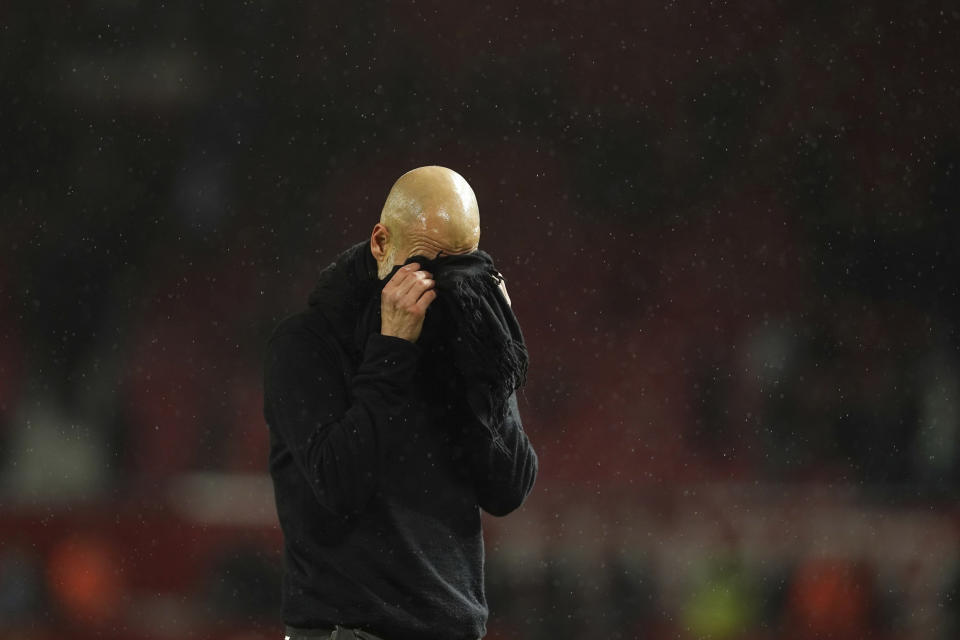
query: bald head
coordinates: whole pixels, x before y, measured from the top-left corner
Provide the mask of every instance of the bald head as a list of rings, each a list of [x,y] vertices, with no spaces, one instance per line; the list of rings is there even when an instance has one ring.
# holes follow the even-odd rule
[[[438,166],[424,166],[403,174],[392,187],[382,210],[380,221],[374,228],[371,238],[371,251],[377,260],[380,278],[385,277],[395,264],[402,264],[409,256],[422,255],[433,260],[441,251],[447,254],[459,254],[472,252],[478,248],[480,232],[478,206],[474,192],[464,178],[453,170]]]

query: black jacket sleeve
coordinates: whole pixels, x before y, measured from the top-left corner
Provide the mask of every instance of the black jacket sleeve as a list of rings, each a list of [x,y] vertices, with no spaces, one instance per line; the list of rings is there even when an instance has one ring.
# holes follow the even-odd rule
[[[271,419],[269,426],[279,434],[322,506],[341,517],[356,514],[362,510],[376,489],[381,461],[400,431],[401,410],[409,396],[420,350],[414,343],[395,337],[372,334],[367,342],[363,359],[351,381],[347,384],[342,370],[330,346],[312,334],[300,331],[278,334],[268,341],[265,368],[265,406]]]
[[[485,429],[477,425],[465,432],[465,446],[470,464],[479,506],[485,511],[495,516],[507,515],[521,505],[533,487],[538,470],[538,458],[522,426],[516,396],[514,392],[508,400],[508,411],[500,430],[506,451],[499,449]]]

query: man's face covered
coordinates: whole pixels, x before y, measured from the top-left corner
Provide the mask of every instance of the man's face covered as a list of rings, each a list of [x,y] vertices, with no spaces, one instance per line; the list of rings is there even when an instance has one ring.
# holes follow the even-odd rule
[[[424,382],[447,396],[447,402],[464,404],[475,418],[488,429],[496,441],[496,430],[506,415],[508,397],[524,383],[528,364],[528,355],[518,322],[499,287],[500,278],[491,257],[480,249],[467,254],[441,255],[432,260],[413,255],[403,263],[418,262],[423,269],[433,274],[437,298],[427,310],[422,331],[417,343],[421,347]],[[396,265],[387,280],[403,265]]]

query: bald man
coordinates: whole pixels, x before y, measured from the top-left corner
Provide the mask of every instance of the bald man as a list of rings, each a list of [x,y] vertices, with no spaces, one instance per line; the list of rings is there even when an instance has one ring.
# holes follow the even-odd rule
[[[266,343],[264,411],[270,434],[270,469],[284,541],[283,616],[288,639],[476,640],[485,636],[488,613],[484,588],[481,510],[502,517],[520,506],[533,487],[539,463],[520,421],[515,392],[526,378],[527,352],[503,282],[489,255],[479,249],[480,226],[476,195],[462,176],[448,168],[429,166],[409,171],[395,182],[369,238],[350,247],[322,271],[306,310],[281,320]]]

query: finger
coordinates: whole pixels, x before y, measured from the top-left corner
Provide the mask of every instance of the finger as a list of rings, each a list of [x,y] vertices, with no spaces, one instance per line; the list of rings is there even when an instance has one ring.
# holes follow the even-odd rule
[[[501,280],[499,284],[499,288],[503,294],[508,304],[508,306],[512,306],[510,297],[508,293],[506,288],[505,281]]]
[[[411,307],[416,303],[425,290],[431,290],[435,285],[435,281],[429,278],[423,278],[412,282],[410,287],[404,295],[400,298],[399,305],[404,308]]]
[[[387,285],[388,287],[391,283],[395,284],[404,281],[411,273],[415,273],[419,268],[419,263],[414,262],[401,266],[393,275]]]
[[[436,299],[437,295],[436,291],[433,289],[429,289],[422,294],[415,304],[415,308],[419,313],[424,314],[431,303]]]
[[[431,273],[424,271],[416,271],[402,283],[397,286],[397,294],[398,298],[402,298],[409,294],[417,285],[420,282],[426,279],[431,279]]]
[[[409,276],[417,272],[415,270],[408,268],[417,263],[410,263],[412,264],[402,266],[391,276],[390,281],[385,284],[380,294],[380,298],[387,299],[399,300],[401,295],[407,290],[403,283],[408,283],[413,279]]]
[[[391,297],[395,294],[398,287],[407,276],[409,274],[402,274],[399,270],[387,283],[383,288],[381,292],[381,297],[386,298]]]

